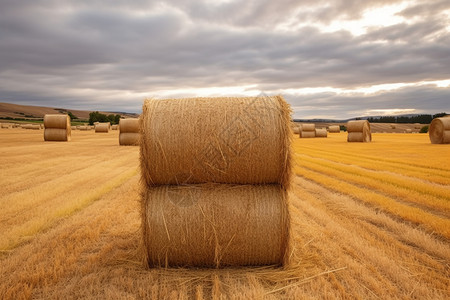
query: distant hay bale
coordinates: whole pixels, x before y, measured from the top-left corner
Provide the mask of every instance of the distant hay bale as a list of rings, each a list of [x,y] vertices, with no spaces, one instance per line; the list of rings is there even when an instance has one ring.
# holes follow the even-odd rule
[[[414,125],[414,129],[421,129],[422,127],[423,126],[419,123],[415,123]]]
[[[315,124],[302,124],[301,127],[300,134],[300,138],[314,138],[315,136]]]
[[[281,96],[276,97],[246,98],[203,98],[181,99],[145,100],[142,117],[141,164],[145,168],[141,171],[148,185],[159,184],[198,183],[211,182],[246,184],[280,183],[286,186],[289,176],[287,170],[290,166],[290,158],[288,149],[290,133],[289,124],[290,120],[289,107]]]
[[[143,219],[144,239],[149,266],[163,267],[174,266],[186,267],[187,266],[210,267],[283,264],[288,241],[289,219],[286,203],[285,194],[278,185],[244,185],[204,184],[187,186],[161,186],[148,188],[143,195]]]
[[[281,96],[249,98],[209,98],[145,100],[141,117],[140,159],[143,190],[141,194],[141,213],[144,257],[149,266],[213,267],[282,264],[288,262],[290,246],[290,221],[287,198],[292,174],[290,108]],[[122,122],[120,128],[122,134]]]
[[[396,129],[396,125],[395,124],[391,124],[390,127],[392,129]]]
[[[405,133],[412,133],[412,130],[411,129],[407,129],[406,128]]]
[[[444,117],[440,118],[437,118],[433,119],[430,125],[429,130],[429,137],[432,144],[449,144],[450,142],[450,117]]]
[[[299,134],[300,132],[300,128],[297,126],[296,126],[292,128],[293,133],[295,134]]]
[[[46,114],[44,117],[44,128],[45,126],[44,135],[44,141],[71,141],[71,131],[70,118],[68,115],[52,114]]]
[[[116,125],[113,125],[111,126],[111,130],[118,130],[118,125],[114,124]]]
[[[110,123],[108,122],[106,123],[100,123],[95,125],[95,133],[108,133],[110,128]]]
[[[349,142],[371,142],[372,137],[371,134],[370,125],[368,121],[366,120],[356,120],[352,121],[348,121],[347,126],[348,135],[347,140]]]
[[[2,123],[1,126],[1,128],[3,128],[7,129],[12,128],[12,125],[7,123]]]
[[[322,129],[315,129],[315,137],[327,137],[327,130],[324,128],[320,128]]]
[[[31,125],[27,128],[29,129],[36,130],[40,130],[41,128],[42,127],[38,124],[33,124],[35,125]]]
[[[340,133],[340,126],[338,125],[330,125],[328,128],[328,132],[331,133]]]
[[[88,126],[80,126],[79,129],[81,131],[85,131],[90,130],[90,127]]]
[[[71,130],[75,130],[80,128],[78,127],[77,129],[77,126],[71,126]]]
[[[139,129],[139,119],[135,118],[129,118],[127,119],[120,119],[119,124],[119,128],[120,132],[119,137],[119,144],[122,145],[139,145],[140,136]]]

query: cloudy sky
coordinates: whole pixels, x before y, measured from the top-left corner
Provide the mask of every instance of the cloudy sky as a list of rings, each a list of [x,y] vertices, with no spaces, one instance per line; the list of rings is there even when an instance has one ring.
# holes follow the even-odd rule
[[[368,115],[450,112],[450,0],[428,0],[407,1],[385,0],[277,0],[209,0],[198,1],[184,0],[157,1],[95,0],[0,0],[0,102],[92,110],[140,112],[143,100],[147,97],[163,98],[234,95],[249,96],[282,94],[292,106],[295,118],[346,118]]]

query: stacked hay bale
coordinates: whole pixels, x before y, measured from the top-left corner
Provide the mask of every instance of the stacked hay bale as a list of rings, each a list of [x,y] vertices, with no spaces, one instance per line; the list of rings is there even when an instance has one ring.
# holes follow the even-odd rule
[[[328,128],[328,132],[331,133],[340,133],[340,126],[338,125],[330,125]]]
[[[119,137],[119,144],[122,145],[139,145],[140,136],[139,129],[139,119],[135,118],[129,118],[127,119],[120,119],[119,124],[119,128],[120,132]]]
[[[437,118],[433,119],[430,125],[429,130],[429,137],[432,144],[449,144],[450,142],[450,117],[446,116],[448,117]]]
[[[300,134],[300,138],[314,138],[315,136],[315,124],[302,124],[301,127]]]
[[[70,118],[68,115],[50,114],[46,114],[44,117],[44,128],[45,126],[44,135],[44,141],[71,141],[71,129]]]
[[[290,151],[291,131],[289,127],[290,113],[289,107],[281,96],[250,98],[207,98],[152,100],[145,100],[141,117],[141,130],[140,153],[143,189],[141,206],[144,252],[148,266],[185,266],[208,267],[283,264],[288,257],[290,219],[288,209],[287,193],[291,178],[291,155]]]
[[[95,125],[95,133],[108,133],[110,129],[110,123],[108,122],[104,123],[99,123]]]
[[[326,138],[327,136],[327,129],[325,128],[321,128],[319,129],[315,129],[315,137],[322,137]]]
[[[347,140],[349,142],[371,142],[372,138],[371,134],[370,125],[368,121],[366,120],[357,120],[353,121],[348,121],[347,126],[348,135]]]

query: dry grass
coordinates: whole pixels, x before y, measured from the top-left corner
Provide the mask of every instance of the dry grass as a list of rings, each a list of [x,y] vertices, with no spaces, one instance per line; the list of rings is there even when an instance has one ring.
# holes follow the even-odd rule
[[[366,201],[366,192],[415,209],[432,218],[436,216],[448,221],[448,206],[445,191],[449,185],[450,168],[445,160],[447,145],[431,145],[427,135],[376,134],[373,143],[346,143],[346,135],[331,135],[326,139],[294,139],[298,172],[291,197],[292,232],[295,248],[291,265],[283,269],[271,267],[212,270],[208,269],[144,269],[138,250],[140,236],[138,153],[137,147],[118,147],[118,131],[100,136],[91,131],[75,131],[71,143],[43,143],[41,132],[13,129],[0,131],[0,203],[0,232],[10,232],[3,240],[0,255],[0,299],[80,298],[89,299],[120,298],[179,299],[308,299],[315,298],[340,299],[345,298],[378,299],[394,298],[407,299],[446,299],[450,298],[449,241],[442,232],[433,230],[426,218],[414,223],[398,212],[388,210],[381,204]],[[349,188],[343,189],[323,183],[318,176],[335,179]],[[14,236],[11,232],[29,223],[29,231],[18,231],[26,235]],[[44,226],[33,231],[32,223],[45,219]],[[418,203],[421,195],[425,198],[424,203]]]

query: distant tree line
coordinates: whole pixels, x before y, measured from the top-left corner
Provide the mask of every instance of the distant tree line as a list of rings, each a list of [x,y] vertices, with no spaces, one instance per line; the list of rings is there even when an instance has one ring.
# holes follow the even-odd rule
[[[443,113],[439,113],[434,115],[423,114],[414,116],[391,116],[373,117],[369,117],[367,120],[371,123],[414,123],[429,124],[435,118],[441,117],[447,115],[444,111]]]
[[[112,124],[119,124],[119,123],[121,116],[118,114],[114,115],[114,114],[107,115],[100,113],[97,111],[93,112],[92,111],[89,115],[89,124],[92,125],[96,122],[109,122]]]

